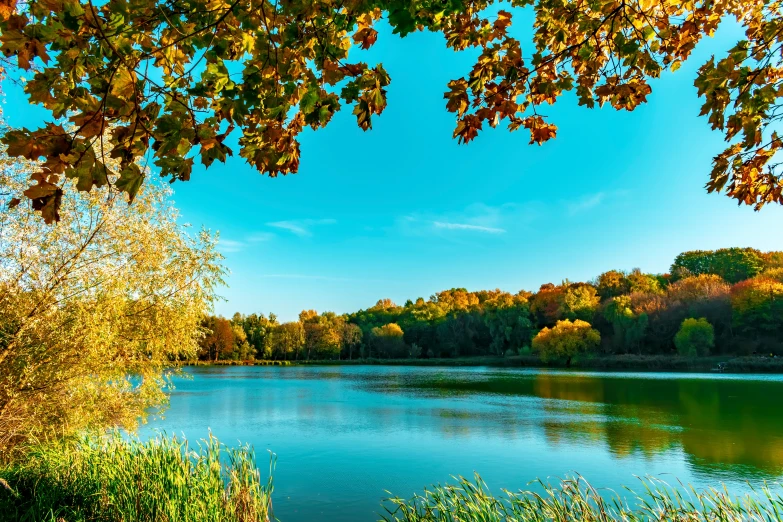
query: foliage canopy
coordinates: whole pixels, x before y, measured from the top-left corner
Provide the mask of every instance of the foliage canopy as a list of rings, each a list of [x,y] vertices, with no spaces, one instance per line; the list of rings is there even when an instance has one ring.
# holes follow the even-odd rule
[[[4,136],[11,156],[46,160],[24,194],[49,223],[59,219],[66,176],[82,191],[111,184],[135,197],[146,177],[136,162],[151,151],[161,175],[172,180],[188,180],[196,160],[207,166],[236,152],[225,141],[235,128],[241,131],[238,153],[258,170],[271,176],[297,172],[300,154],[298,135],[305,127],[323,128],[344,104],[350,105],[360,127],[367,130],[384,110],[390,78],[383,66],[349,61],[351,48],[371,48],[379,37],[375,25],[383,18],[400,37],[422,29],[442,33],[450,50],[478,49],[478,59],[469,72],[447,84],[446,107],[456,118],[455,136],[462,144],[473,140],[483,128],[505,123],[511,131],[524,127],[530,132],[530,142],[540,144],[556,136],[557,126],[540,112],[540,106],[554,103],[564,92],[574,91],[580,105],[591,107],[607,103],[619,110],[634,110],[651,93],[650,80],[679,67],[705,35],[713,35],[722,20],[733,18],[743,27],[746,36],[724,55],[712,58],[699,69],[695,84],[711,126],[725,134],[727,148],[716,155],[707,188],[758,208],[770,202],[783,203],[783,179],[775,155],[783,143],[772,129],[780,117],[783,29],[779,3],[773,0],[741,1],[597,0],[593,1],[511,0],[511,6],[535,8],[533,43],[529,49],[508,33],[513,19],[507,10],[490,13],[491,0],[377,0],[370,2],[354,0],[302,2],[297,0],[182,0],[144,2],[137,0],[43,0],[26,3],[0,1],[0,41],[12,78],[25,77],[28,100],[47,109],[55,120],[37,129],[18,128]],[[118,159],[115,178],[107,174],[108,158]]]

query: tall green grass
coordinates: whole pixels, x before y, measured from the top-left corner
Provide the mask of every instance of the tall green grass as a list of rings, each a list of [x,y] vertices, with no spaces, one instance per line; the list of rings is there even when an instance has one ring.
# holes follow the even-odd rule
[[[89,438],[32,448],[24,461],[0,469],[0,520],[63,522],[111,521],[136,522],[254,522],[272,520],[271,506],[272,481],[262,481],[252,450],[248,448],[228,449],[212,437],[193,450],[186,441],[162,436],[146,442],[114,435],[106,438]]]
[[[477,474],[474,481],[459,477],[457,485],[435,486],[410,499],[391,498],[385,508],[387,513],[382,519],[387,522],[503,522],[518,521],[533,522],[568,521],[599,522],[622,521],[634,522],[649,521],[783,521],[783,497],[765,485],[758,491],[754,490],[742,497],[732,497],[726,490],[710,489],[700,491],[680,485],[673,487],[659,479],[649,478],[641,480],[642,488],[639,494],[627,488],[622,495],[609,490],[598,491],[580,476],[563,479],[556,487],[539,481],[540,491],[505,492],[501,497],[493,496]]]
[[[89,438],[32,448],[24,462],[0,468],[0,521],[33,522],[268,522],[274,519],[271,502],[272,481],[262,481],[250,448],[228,449],[212,437],[193,450],[184,439],[161,437],[145,442],[115,436],[103,438]],[[390,498],[384,506],[386,513],[381,519],[387,522],[540,522],[735,521],[783,521],[783,496],[766,485],[741,497],[733,497],[724,489],[697,490],[678,484],[673,487],[657,478],[643,478],[638,494],[629,489],[618,492],[594,488],[580,476],[568,477],[554,486],[538,480],[536,490],[492,494],[478,475],[471,481],[460,477],[455,485],[435,486],[410,499]]]

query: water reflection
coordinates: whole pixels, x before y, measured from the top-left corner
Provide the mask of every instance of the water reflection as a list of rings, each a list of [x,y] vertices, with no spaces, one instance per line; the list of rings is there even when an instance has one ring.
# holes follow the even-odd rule
[[[545,415],[539,424],[549,444],[571,443],[605,445],[616,458],[640,453],[648,458],[680,447],[695,470],[708,473],[723,470],[732,465],[741,465],[745,473],[774,477],[783,471],[783,416],[780,412],[779,402],[783,389],[783,382],[775,378],[748,379],[719,376],[690,377],[686,375],[653,376],[642,374],[582,374],[559,372],[482,372],[481,373],[457,372],[417,373],[406,377],[372,376],[363,386],[388,393],[417,391],[430,396],[468,396],[472,394],[493,394],[544,399],[541,407]]]
[[[143,434],[158,428],[197,439],[206,436],[209,429],[225,443],[247,442],[257,449],[261,467],[267,466],[266,448],[277,454],[275,515],[287,522],[321,520],[372,521],[386,490],[407,497],[430,483],[447,481],[452,474],[469,476],[477,470],[492,487],[518,489],[537,477],[558,477],[577,470],[597,486],[620,490],[622,485],[633,485],[635,475],[668,473],[701,488],[723,482],[739,493],[747,480],[779,478],[783,472],[783,421],[776,404],[783,391],[783,377],[662,374],[606,374],[474,368],[356,367],[222,367],[189,369],[194,378],[178,381],[165,419],[152,422]]]

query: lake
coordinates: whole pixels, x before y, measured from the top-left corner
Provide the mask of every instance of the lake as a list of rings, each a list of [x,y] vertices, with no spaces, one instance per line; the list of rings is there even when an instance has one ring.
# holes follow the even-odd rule
[[[783,376],[651,373],[592,373],[521,369],[354,366],[314,367],[188,367],[189,379],[178,378],[164,419],[153,419],[140,433],[145,437],[157,430],[184,435],[191,441],[208,436],[209,429],[225,444],[249,443],[255,448],[259,467],[267,468],[270,450],[276,454],[274,513],[283,522],[324,520],[377,521],[386,489],[405,498],[433,483],[449,481],[452,475],[472,476],[477,471],[491,488],[521,489],[536,477],[553,480],[576,471],[597,487],[637,486],[636,475],[656,475],[672,483],[676,478],[699,487],[724,483],[733,491],[747,490],[746,482],[777,481],[783,474]]]

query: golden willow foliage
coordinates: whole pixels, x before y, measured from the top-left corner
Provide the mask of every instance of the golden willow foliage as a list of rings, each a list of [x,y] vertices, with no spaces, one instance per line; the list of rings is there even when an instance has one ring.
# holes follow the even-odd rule
[[[700,68],[695,84],[711,126],[725,134],[727,148],[716,156],[707,189],[722,192],[757,209],[769,202],[783,203],[783,179],[774,156],[783,143],[772,130],[780,117],[783,29],[779,0],[588,0],[510,0],[511,7],[531,6],[535,11],[533,43],[528,49],[508,33],[512,14],[503,10],[490,13],[493,0],[252,0],[174,0],[168,1],[112,0],[96,3],[91,0],[0,0],[0,39],[11,76],[28,78],[25,89],[31,103],[46,107],[55,121],[35,130],[20,128],[5,136],[11,156],[46,159],[44,165],[24,194],[49,223],[59,218],[65,178],[75,179],[80,191],[111,184],[135,197],[145,178],[136,161],[151,150],[162,176],[187,181],[197,160],[207,166],[234,153],[225,140],[234,129],[241,130],[238,153],[261,172],[272,176],[297,172],[300,154],[298,135],[305,127],[324,128],[344,103],[351,107],[359,126],[366,131],[385,108],[390,77],[382,66],[348,60],[351,48],[371,48],[379,37],[375,25],[383,18],[401,37],[419,30],[440,31],[453,51],[477,48],[478,59],[470,71],[448,83],[445,107],[457,117],[454,135],[462,144],[473,140],[483,128],[505,123],[510,130],[528,129],[531,143],[542,143],[556,136],[557,126],[540,112],[540,106],[554,103],[565,91],[574,91],[580,105],[591,107],[607,103],[619,110],[633,110],[651,94],[650,80],[681,66],[704,35],[713,35],[722,20],[736,19],[746,36],[724,55],[712,58]],[[116,180],[105,175],[106,155],[119,160]],[[101,152],[96,155],[92,144],[101,141]],[[106,141],[98,139],[111,129]]]
[[[176,222],[177,214],[168,199],[170,190],[160,182],[147,183],[138,193],[134,204],[129,206],[127,195],[118,191],[64,192],[60,208],[61,221],[57,227],[46,226],[26,204],[9,210],[7,196],[23,188],[35,163],[12,160],[3,152],[0,156],[0,354],[0,457],[25,440],[68,434],[86,427],[119,426],[131,428],[151,407],[163,405],[168,362],[180,356],[194,356],[201,333],[199,323],[214,301],[214,289],[222,274],[214,238],[205,232],[191,238]],[[65,181],[63,186],[72,188],[73,182]]]

